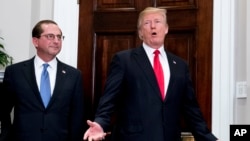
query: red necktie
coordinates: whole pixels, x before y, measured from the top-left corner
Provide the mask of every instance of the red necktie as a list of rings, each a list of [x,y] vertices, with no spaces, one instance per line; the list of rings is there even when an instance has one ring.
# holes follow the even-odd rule
[[[154,59],[154,70],[158,83],[161,93],[162,98],[164,101],[164,95],[165,97],[164,90],[164,76],[162,66],[159,60],[159,56],[160,52],[159,50],[155,50],[154,53],[155,54]]]

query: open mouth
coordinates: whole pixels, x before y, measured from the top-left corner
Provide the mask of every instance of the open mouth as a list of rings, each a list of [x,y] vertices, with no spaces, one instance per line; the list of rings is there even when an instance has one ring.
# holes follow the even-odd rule
[[[154,36],[158,34],[156,32],[152,32],[151,36],[152,34]]]

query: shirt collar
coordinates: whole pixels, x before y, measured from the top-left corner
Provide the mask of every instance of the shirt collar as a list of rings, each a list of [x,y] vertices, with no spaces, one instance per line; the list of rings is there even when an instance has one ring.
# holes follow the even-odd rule
[[[154,54],[154,51],[157,49],[152,48],[143,42],[143,47],[147,53],[148,54]],[[159,48],[158,49],[160,52],[161,55],[164,51],[164,46],[163,45]]]
[[[43,65],[44,63],[48,63],[50,68],[54,69],[54,67],[55,69],[57,65],[57,61],[56,57],[50,61],[49,62],[45,62],[38,56],[36,54],[35,59],[36,60],[34,60],[36,65],[39,67],[43,67]]]

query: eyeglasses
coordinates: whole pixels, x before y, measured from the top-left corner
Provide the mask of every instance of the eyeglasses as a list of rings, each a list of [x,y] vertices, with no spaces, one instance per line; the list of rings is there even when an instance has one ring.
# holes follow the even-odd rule
[[[62,35],[46,34],[44,35],[40,35],[40,37],[43,36],[47,38],[49,40],[54,40],[57,36],[57,39],[61,41],[64,40],[64,36]]]

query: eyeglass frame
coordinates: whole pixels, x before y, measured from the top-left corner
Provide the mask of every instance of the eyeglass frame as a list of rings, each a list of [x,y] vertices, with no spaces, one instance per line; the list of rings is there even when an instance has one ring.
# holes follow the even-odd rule
[[[56,36],[58,40],[63,41],[65,37],[66,36],[61,35],[49,34],[43,34],[45,35],[41,35],[37,38],[39,38],[43,36],[47,38],[49,40],[55,40]]]

